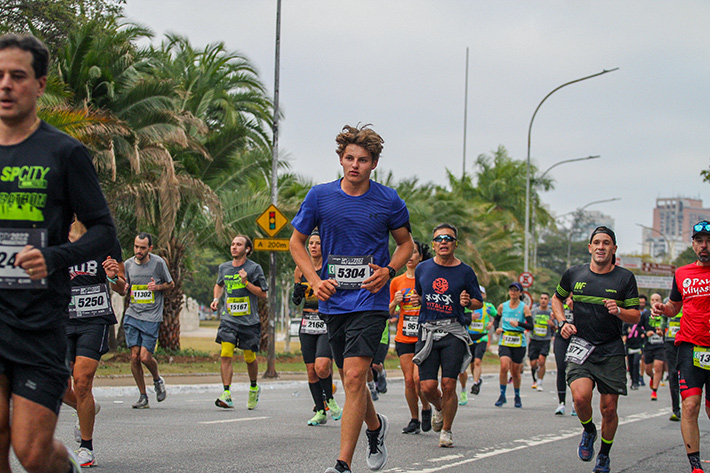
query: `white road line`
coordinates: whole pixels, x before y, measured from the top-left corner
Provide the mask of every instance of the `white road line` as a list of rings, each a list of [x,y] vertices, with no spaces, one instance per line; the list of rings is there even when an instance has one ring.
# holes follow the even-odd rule
[[[216,424],[227,423],[247,421],[258,420],[268,419],[271,417],[252,417],[250,418],[239,418],[223,420],[211,421],[207,421],[199,422],[199,424]]]
[[[513,443],[523,443],[519,446],[480,451],[472,457],[451,463],[418,469],[409,469],[395,468],[384,471],[395,473],[432,473],[458,467],[484,459],[516,451],[521,450],[575,437],[580,435],[580,429],[560,431],[558,434],[541,435],[530,438],[513,440]],[[658,411],[641,413],[627,416],[619,420],[619,425],[622,425],[662,416],[668,415],[671,411],[668,407]],[[449,455],[426,460],[433,463],[462,457],[463,455]]]

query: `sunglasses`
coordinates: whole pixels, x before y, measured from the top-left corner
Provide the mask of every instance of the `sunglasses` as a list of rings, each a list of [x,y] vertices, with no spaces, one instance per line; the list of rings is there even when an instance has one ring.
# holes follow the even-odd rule
[[[693,227],[695,232],[699,232],[704,231],[710,232],[710,223],[706,222],[702,222],[697,224]]]
[[[434,243],[435,242],[452,242],[457,240],[456,238],[450,235],[439,235],[433,238]]]

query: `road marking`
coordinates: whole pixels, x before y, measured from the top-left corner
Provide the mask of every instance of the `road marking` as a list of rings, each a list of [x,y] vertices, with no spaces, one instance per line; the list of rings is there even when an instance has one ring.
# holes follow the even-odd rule
[[[199,422],[199,424],[216,424],[227,423],[247,421],[268,419],[271,417],[253,417],[249,418],[239,418],[223,420],[211,421],[207,421]]]
[[[522,445],[511,447],[484,450],[477,453],[472,457],[451,463],[418,469],[409,469],[395,468],[384,471],[402,473],[432,473],[458,467],[491,457],[546,444],[575,437],[580,435],[580,428],[572,430],[563,430],[556,434],[545,435],[541,435],[530,438],[513,440],[512,443],[521,443]],[[627,416],[619,420],[619,425],[623,425],[653,418],[667,415],[671,412],[671,408],[665,408],[658,411],[641,413]],[[439,462],[463,457],[463,455],[448,455],[446,456],[429,459],[426,461],[433,462]]]

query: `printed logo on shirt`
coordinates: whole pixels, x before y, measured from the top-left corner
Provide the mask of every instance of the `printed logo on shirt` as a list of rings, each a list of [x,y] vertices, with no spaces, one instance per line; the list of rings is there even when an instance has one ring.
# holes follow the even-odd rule
[[[448,281],[444,278],[438,278],[433,281],[432,286],[433,289],[436,293],[441,294],[445,293],[448,289],[449,285]]]
[[[694,278],[686,278],[682,284],[684,291],[684,295],[707,295],[710,291],[710,279]]]
[[[233,291],[239,289],[245,288],[247,285],[243,284],[241,276],[237,274],[233,275],[224,275],[224,281],[227,291]]]
[[[21,220],[40,222],[44,221],[44,216],[42,210],[46,205],[47,199],[47,195],[43,193],[17,192],[0,192],[0,220],[23,221]]]
[[[87,275],[88,276],[96,276],[98,271],[98,264],[96,260],[92,260],[78,265],[74,265],[69,268],[70,278],[73,279],[77,276]]]
[[[583,290],[587,283],[585,282],[577,282],[576,284],[575,282],[574,290],[575,292],[579,291],[579,292],[583,291]]]
[[[35,166],[8,166],[3,168],[0,174],[0,180],[6,182],[14,182],[17,178],[18,188],[21,189],[47,189],[47,182],[46,177],[50,169],[49,167]]]

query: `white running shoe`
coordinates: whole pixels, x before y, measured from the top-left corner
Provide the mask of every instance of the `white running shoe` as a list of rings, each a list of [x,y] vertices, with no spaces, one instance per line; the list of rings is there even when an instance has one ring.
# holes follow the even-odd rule
[[[95,456],[92,451],[86,448],[82,447],[75,452],[80,466],[83,468],[97,466],[96,460]]]
[[[161,377],[156,381],[154,381],[154,386],[156,397],[158,402],[163,402],[161,401],[165,400],[167,394],[165,385],[164,381],[162,377]]]
[[[368,443],[366,459],[368,467],[374,471],[382,469],[386,463],[388,455],[384,441],[387,435],[389,427],[387,417],[382,414],[377,414],[380,421],[380,427],[379,431],[374,431],[366,430],[366,435]]]
[[[554,413],[556,415],[564,416],[565,414],[565,403],[560,402],[558,406]]]
[[[71,468],[71,472],[69,473],[81,473],[81,466],[79,465],[79,461],[75,453],[68,449],[67,450],[69,465]]]
[[[443,412],[442,410],[438,410],[434,408],[432,423],[432,427],[434,432],[439,432],[442,430],[443,426]]]
[[[452,433],[451,431],[441,430],[439,438],[439,445],[440,447],[449,448],[453,447]]]
[[[541,392],[544,391],[543,385],[541,380],[539,380],[537,384],[537,391]]]

